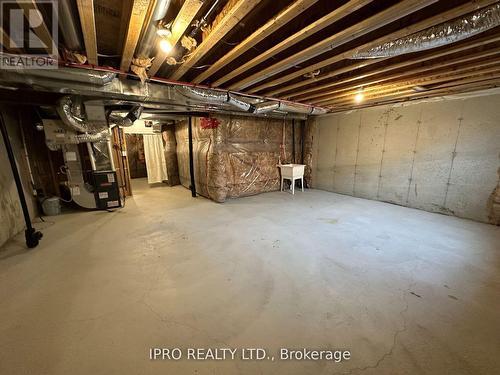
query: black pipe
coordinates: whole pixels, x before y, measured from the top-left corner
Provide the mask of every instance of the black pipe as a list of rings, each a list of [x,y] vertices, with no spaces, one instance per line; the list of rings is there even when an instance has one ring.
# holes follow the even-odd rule
[[[26,223],[26,227],[25,234],[26,244],[28,248],[33,248],[37,246],[40,240],[43,236],[41,232],[35,230],[32,226],[26,201],[24,194],[23,188],[16,163],[14,155],[3,116],[0,112],[0,127],[2,135],[7,152],[12,171],[16,185],[24,217]]]
[[[305,122],[303,119],[301,122],[301,164],[304,164],[304,149],[305,131]]]
[[[192,197],[196,197],[196,190],[195,183],[194,168],[193,147],[192,123],[192,118],[190,115],[188,118],[188,129],[189,151],[189,157],[190,179],[190,188],[192,193]]]
[[[292,163],[296,163],[296,157],[295,134],[295,119],[292,119],[292,156],[293,160]]]

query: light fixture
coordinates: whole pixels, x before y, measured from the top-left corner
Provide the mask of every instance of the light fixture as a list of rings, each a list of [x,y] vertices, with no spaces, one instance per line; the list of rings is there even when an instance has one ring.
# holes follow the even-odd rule
[[[359,104],[363,101],[365,97],[363,91],[364,90],[360,90],[355,96],[354,99],[357,104]]]
[[[168,38],[172,36],[172,33],[170,29],[166,28],[159,28],[157,31],[157,35],[160,37],[164,38]]]
[[[168,39],[164,39],[162,38],[160,42],[160,47],[163,52],[168,53],[173,49],[173,45],[172,44]]]
[[[159,37],[164,38],[170,38],[172,35],[171,27],[171,23],[166,24],[162,22],[160,22],[157,26],[157,30],[156,32]]]
[[[413,87],[413,90],[417,92],[422,92],[430,90],[427,87],[418,85]]]

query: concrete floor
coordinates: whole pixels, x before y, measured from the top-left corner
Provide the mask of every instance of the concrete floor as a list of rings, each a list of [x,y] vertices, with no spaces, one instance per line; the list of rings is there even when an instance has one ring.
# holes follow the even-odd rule
[[[313,190],[293,195],[276,192],[217,204],[202,198],[192,199],[188,190],[181,187],[148,188],[143,181],[136,182],[136,194],[121,211],[64,214],[40,225],[45,237],[37,249],[26,252],[20,235],[0,251],[0,374],[122,374],[492,374],[500,371],[500,228],[479,223],[382,203]],[[339,364],[326,361],[150,361],[150,347],[250,348],[261,347],[277,358],[279,348],[349,349],[353,359]]]

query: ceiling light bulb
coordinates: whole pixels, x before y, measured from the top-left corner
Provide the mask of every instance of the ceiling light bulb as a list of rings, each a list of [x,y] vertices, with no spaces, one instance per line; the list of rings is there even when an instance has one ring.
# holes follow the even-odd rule
[[[166,39],[162,39],[160,42],[160,47],[163,52],[168,53],[173,49],[172,43],[168,40]]]
[[[159,28],[157,31],[157,35],[163,38],[167,38],[172,36],[172,33],[170,29],[166,28]]]
[[[358,92],[360,93],[356,94],[355,99],[354,97],[355,102],[359,104],[359,103],[363,102],[364,98],[364,96],[363,92]]]

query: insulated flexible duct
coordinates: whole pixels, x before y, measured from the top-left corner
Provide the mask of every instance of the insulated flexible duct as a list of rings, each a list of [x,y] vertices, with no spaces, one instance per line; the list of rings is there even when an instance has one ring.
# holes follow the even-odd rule
[[[262,114],[269,113],[273,111],[280,111],[288,113],[299,113],[307,115],[319,115],[327,113],[326,109],[321,108],[311,107],[304,105],[286,102],[280,101],[269,101],[267,102],[263,102],[255,105],[255,114]]]
[[[189,98],[204,102],[216,104],[220,104],[227,103],[233,106],[238,109],[248,112],[252,113],[255,111],[255,107],[252,104],[245,101],[234,94],[230,92],[219,91],[215,90],[206,89],[202,89],[194,87],[182,86],[183,87],[178,87],[178,91],[183,95]]]
[[[110,138],[110,134],[108,130],[104,130],[104,131],[94,134],[79,134],[67,140],[65,143],[70,144],[75,144],[100,142],[107,142]]]
[[[390,57],[436,48],[457,42],[493,28],[500,25],[500,3],[481,9],[464,17],[432,27],[422,31],[394,41],[388,42],[370,49],[356,52],[352,57],[354,59],[360,59]]]
[[[89,122],[85,117],[82,103],[69,96],[65,96],[59,100],[56,109],[63,123],[71,129],[84,133],[97,133],[106,130],[108,126],[105,121],[95,121]]]
[[[140,118],[141,114],[142,114],[143,108],[142,106],[134,106],[128,113],[126,116],[122,116],[111,114],[109,117],[108,121],[110,124],[114,124],[121,127],[127,127],[132,126],[135,121]]]

